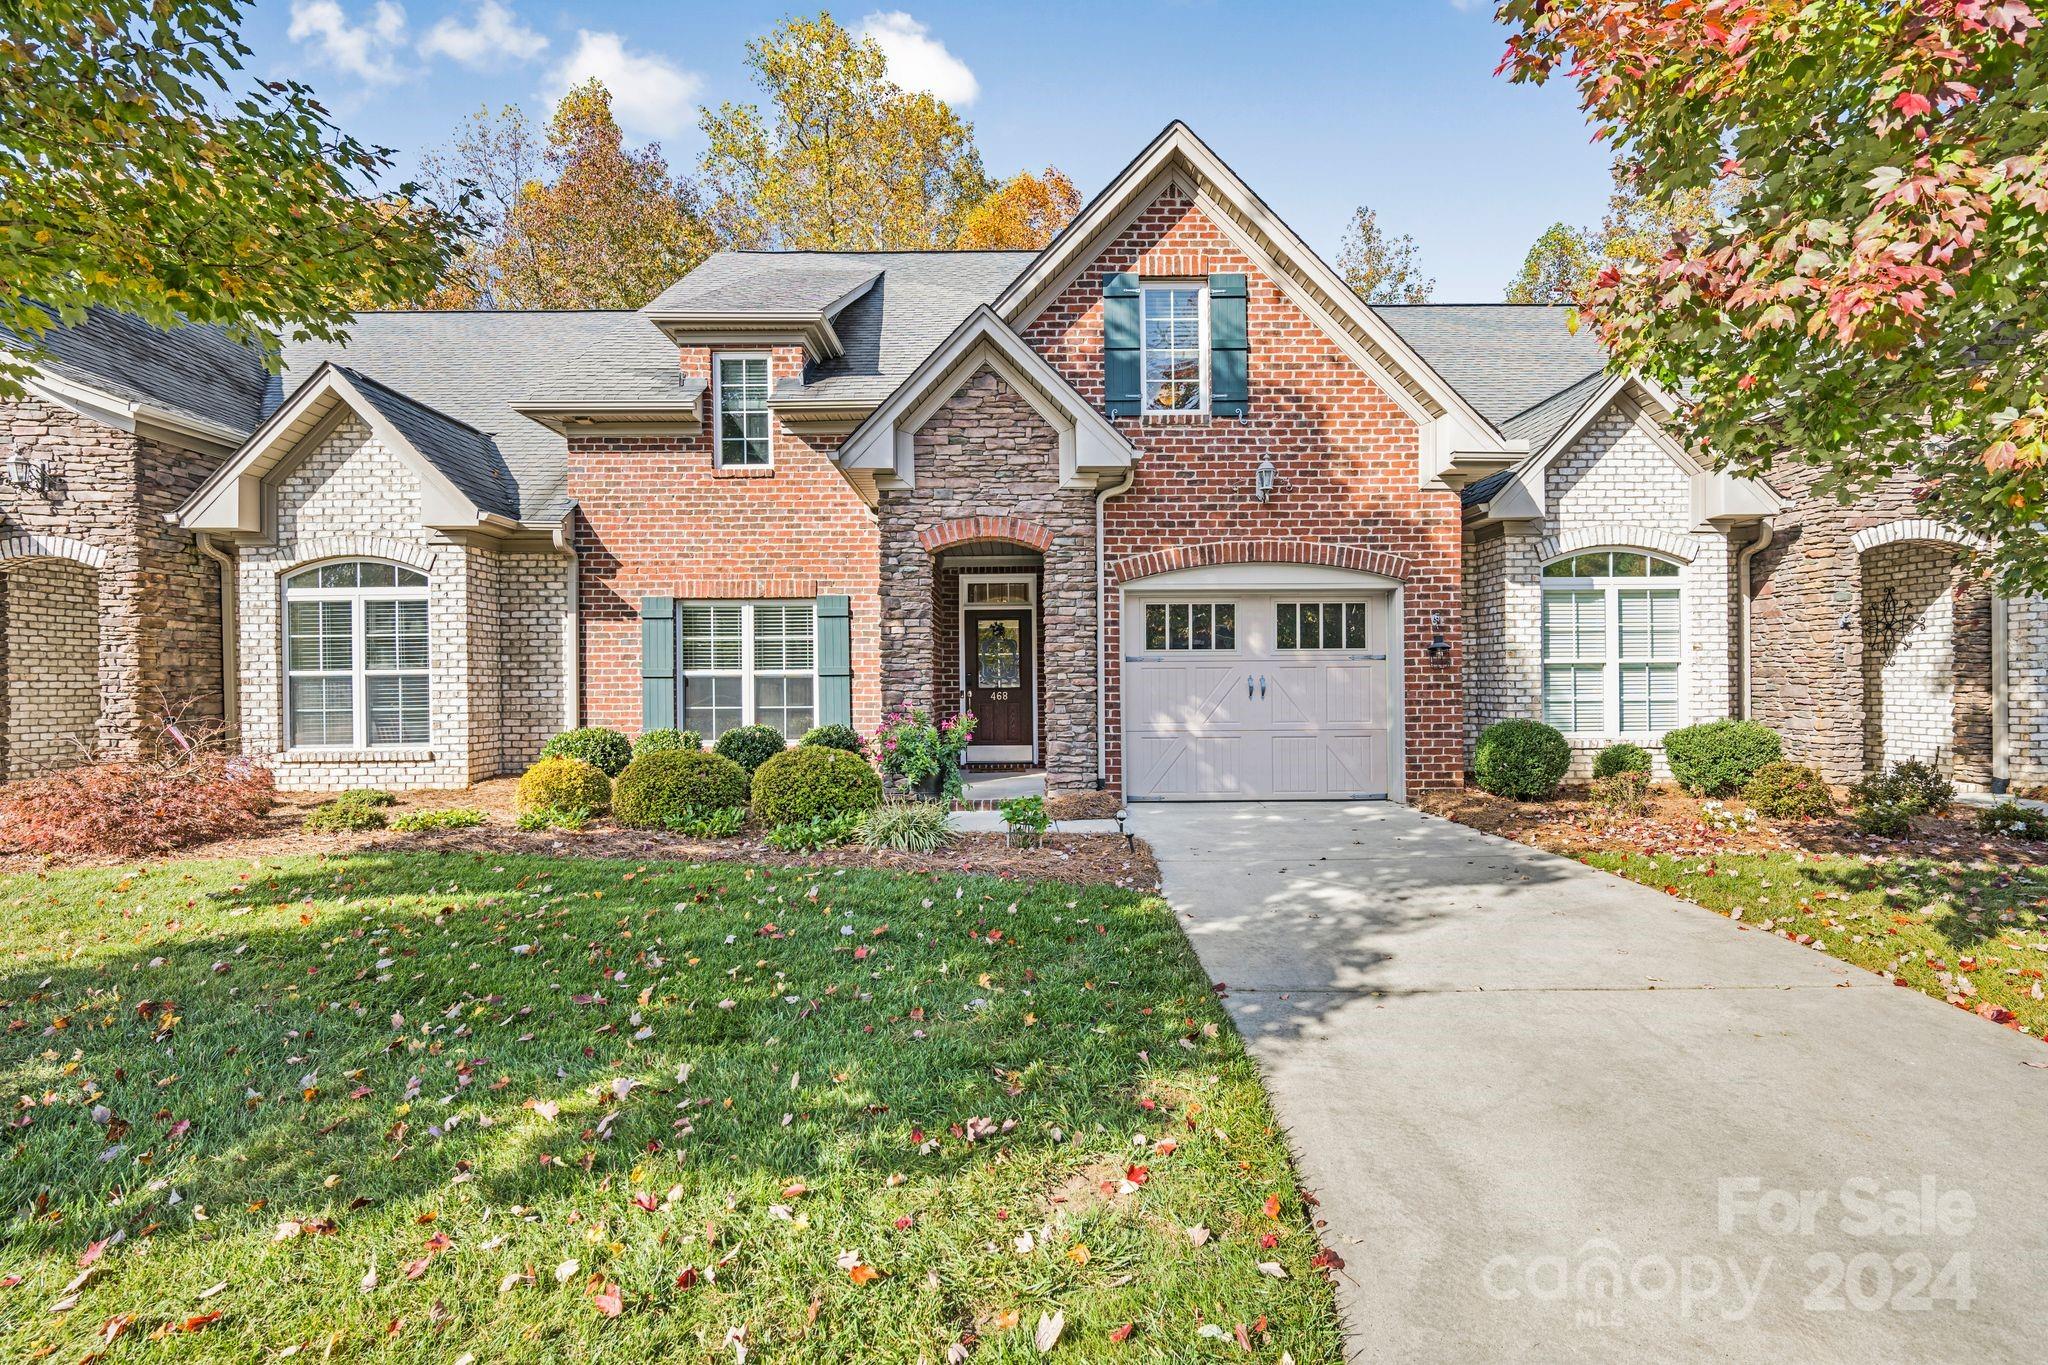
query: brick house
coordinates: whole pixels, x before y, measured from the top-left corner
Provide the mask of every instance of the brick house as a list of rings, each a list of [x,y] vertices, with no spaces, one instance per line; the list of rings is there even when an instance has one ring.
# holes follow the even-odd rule
[[[1606,361],[1554,308],[1366,305],[1184,125],[1172,124],[1042,253],[720,253],[636,312],[365,314],[345,346],[291,346],[276,377],[203,328],[159,334],[107,315],[67,333],[34,398],[0,417],[21,475],[0,492],[11,735],[17,773],[146,743],[154,716],[173,702],[223,717],[290,788],[455,786],[524,766],[549,734],[580,722],[642,728],[873,724],[898,705],[979,717],[972,763],[1042,768],[1054,789],[1104,787],[1140,799],[1390,796],[1461,781],[1478,729],[1508,715],[1550,719],[1580,751],[1749,710],[1838,778],[1898,757],[1931,756],[1976,786],[2048,782],[2048,613],[1991,597],[1964,563],[1969,539],[1914,515],[1909,490],[1823,506],[1792,471],[1765,484],[1705,470],[1668,432],[1672,399]],[[88,600],[101,604],[96,661],[80,645]],[[160,414],[195,407],[211,426],[177,428]]]

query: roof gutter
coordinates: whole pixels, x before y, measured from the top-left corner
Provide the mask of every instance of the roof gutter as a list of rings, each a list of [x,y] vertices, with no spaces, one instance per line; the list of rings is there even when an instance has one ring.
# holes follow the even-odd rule
[[[208,531],[195,531],[197,546],[201,553],[220,567],[221,666],[222,670],[222,716],[226,726],[234,727],[239,721],[239,700],[237,559],[217,546]]]
[[[1774,527],[1767,521],[1761,521],[1759,536],[1738,552],[1737,561],[1739,607],[1738,622],[1738,666],[1740,674],[1739,718],[1752,719],[1752,676],[1751,601],[1752,595],[1751,568],[1754,557],[1773,543]]]

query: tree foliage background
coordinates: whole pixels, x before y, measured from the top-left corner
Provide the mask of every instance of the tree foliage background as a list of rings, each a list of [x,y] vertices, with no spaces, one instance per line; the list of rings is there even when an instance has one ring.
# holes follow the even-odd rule
[[[1996,562],[2008,591],[2048,589],[2048,385],[2042,372],[2048,296],[2048,52],[2032,0],[1675,0],[1652,6],[1621,0],[1505,0],[1499,15],[1514,29],[1501,68],[1517,81],[1571,78],[1599,135],[1613,143],[1647,203],[1669,207],[1692,195],[1724,199],[1725,211],[1636,258],[1607,261],[1584,298],[1585,309],[1620,362],[1688,391],[1688,434],[1720,464],[1753,475],[1785,460],[1817,466],[1820,487],[1846,497],[1877,477],[1916,477],[1929,514],[1998,539]]]
[[[1391,236],[1379,226],[1375,209],[1359,206],[1345,229],[1335,266],[1339,275],[1364,299],[1375,304],[1417,304],[1427,302],[1435,290],[1435,279],[1423,276],[1418,258],[1418,247],[1411,235]]]
[[[434,287],[463,228],[460,199],[438,203],[412,184],[381,194],[375,184],[392,166],[392,152],[342,134],[308,87],[294,81],[257,81],[239,75],[248,51],[237,36],[242,11],[232,0],[36,0],[0,6],[0,300],[0,330],[11,340],[0,354],[0,395],[17,396],[41,336],[53,325],[79,323],[90,305],[104,305],[166,327],[185,321],[216,323],[274,356],[286,335],[329,339],[341,334],[352,308],[413,301]]]

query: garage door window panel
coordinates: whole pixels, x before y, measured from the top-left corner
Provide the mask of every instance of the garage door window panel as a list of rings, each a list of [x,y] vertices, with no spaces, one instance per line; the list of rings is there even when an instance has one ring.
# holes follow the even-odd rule
[[[1153,602],[1145,606],[1145,648],[1147,652],[1234,650],[1237,646],[1236,627],[1236,604],[1229,602]]]
[[[1364,650],[1370,647],[1369,606],[1361,602],[1283,602],[1276,606],[1276,637],[1278,649]]]

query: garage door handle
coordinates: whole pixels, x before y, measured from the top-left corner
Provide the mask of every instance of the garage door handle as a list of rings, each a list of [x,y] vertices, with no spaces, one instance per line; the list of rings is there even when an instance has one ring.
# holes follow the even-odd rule
[[[1247,697],[1250,698],[1253,694],[1254,683],[1252,678],[1249,674],[1247,677]]]
[[[1260,675],[1258,680],[1259,696],[1263,700],[1266,690],[1266,681],[1263,675]]]

